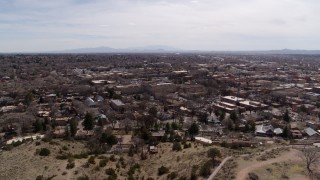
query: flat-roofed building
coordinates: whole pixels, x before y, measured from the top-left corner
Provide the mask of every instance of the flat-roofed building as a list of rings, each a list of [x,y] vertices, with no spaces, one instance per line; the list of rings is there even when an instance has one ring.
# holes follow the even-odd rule
[[[123,111],[125,109],[125,105],[122,101],[117,99],[114,99],[110,101],[110,104],[113,109],[119,111]]]

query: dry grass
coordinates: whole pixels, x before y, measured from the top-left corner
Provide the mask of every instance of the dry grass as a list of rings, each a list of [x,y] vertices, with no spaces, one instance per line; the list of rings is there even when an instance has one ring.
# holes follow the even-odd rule
[[[230,159],[232,160],[227,161],[224,165],[221,170],[220,170],[215,178],[217,180],[230,180],[235,179],[236,173],[235,175],[235,170],[238,165],[236,161],[234,159]]]
[[[162,165],[169,168],[171,172],[176,172],[178,175],[178,177],[185,176],[189,178],[192,170],[192,166],[196,165],[199,166],[208,160],[207,155],[207,151],[213,146],[205,146],[192,144],[191,148],[184,149],[178,152],[172,151],[172,143],[165,143],[160,145],[160,149],[158,154],[150,156],[149,159],[139,162],[142,166],[142,170],[140,176],[141,177],[152,177],[155,179],[167,179],[167,175],[165,175],[158,177],[157,173],[157,169]]]
[[[277,163],[274,163],[270,165],[258,169],[253,172],[258,175],[260,180],[279,179],[292,179],[296,177],[300,177],[301,180],[306,178],[305,174],[305,170],[302,163],[292,162],[281,162]]]
[[[157,175],[158,169],[162,165],[169,168],[169,173],[174,172],[178,173],[178,177],[185,176],[189,179],[193,164],[199,166],[208,160],[207,155],[207,151],[213,146],[204,146],[192,143],[192,147],[178,152],[172,151],[172,143],[161,143],[159,147],[159,153],[154,155],[150,155],[147,160],[140,160],[140,156],[136,154],[132,157],[127,156],[127,154],[115,155],[116,161],[113,162],[109,160],[105,167],[98,167],[102,157],[95,157],[95,164],[87,164],[89,156],[84,159],[77,159],[73,158],[70,162],[74,162],[75,166],[73,168],[67,169],[68,159],[64,159],[60,160],[56,158],[58,155],[67,154],[78,154],[87,151],[84,144],[80,142],[74,142],[58,140],[53,140],[54,143],[50,143],[41,141],[40,145],[36,146],[35,142],[23,144],[14,148],[10,151],[4,151],[0,153],[0,179],[4,179],[8,180],[13,179],[19,179],[34,180],[37,176],[42,175],[47,178],[50,177],[55,177],[52,179],[76,179],[81,176],[86,175],[91,179],[103,179],[108,177],[105,172],[106,169],[111,168],[115,169],[117,174],[117,179],[123,179],[127,178],[130,167],[137,163],[140,165],[140,169],[137,169],[134,177],[146,178],[151,177],[155,179],[167,179],[167,174],[160,176]],[[35,154],[36,150],[42,148],[48,148],[51,152],[49,156],[43,157]],[[101,156],[110,158],[111,154],[105,154]],[[120,157],[123,157],[123,163],[119,162]]]
[[[5,151],[1,152],[0,157],[0,179],[35,179],[39,175],[44,175],[45,177],[49,177],[56,176],[55,180],[56,179],[65,179],[71,174],[73,170],[66,170],[67,160],[58,160],[54,157],[60,153],[58,152],[63,151],[62,149],[64,145],[68,150],[64,150],[66,151],[76,153],[80,153],[80,150],[84,150],[84,144],[77,142],[69,142],[57,141],[53,144],[42,142],[39,146],[35,146],[35,142],[30,142],[19,146],[14,148],[10,151]],[[35,154],[36,150],[41,148],[48,148],[51,152],[50,156],[42,157]]]

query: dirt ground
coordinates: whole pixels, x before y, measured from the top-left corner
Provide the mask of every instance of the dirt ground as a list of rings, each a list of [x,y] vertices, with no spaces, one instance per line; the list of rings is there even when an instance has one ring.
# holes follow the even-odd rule
[[[271,158],[263,161],[259,161],[254,158],[250,160],[244,160],[240,158],[238,160],[239,168],[238,166],[236,178],[238,180],[245,180],[250,172],[253,172],[259,176],[259,179],[265,180],[276,179],[283,179],[287,178],[292,179],[299,177],[303,179],[305,178],[304,174],[304,170],[301,164],[302,162],[298,150],[294,149],[290,149],[289,151],[282,152],[274,158]],[[267,150],[267,152],[269,151],[271,150]]]

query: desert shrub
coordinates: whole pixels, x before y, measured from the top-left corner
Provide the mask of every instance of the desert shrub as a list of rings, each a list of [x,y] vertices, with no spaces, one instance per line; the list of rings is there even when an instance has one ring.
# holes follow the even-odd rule
[[[212,166],[213,166],[212,161],[208,161],[202,165],[200,169],[199,174],[204,177],[206,177],[210,175],[211,174],[211,170]]]
[[[111,160],[109,161],[115,162],[116,160],[115,156],[113,155],[111,155],[109,159]]]
[[[63,146],[62,149],[62,150],[66,150],[64,151],[68,150],[68,147],[67,146]]]
[[[100,159],[99,166],[101,167],[105,167],[108,161],[107,159],[102,159],[101,161]]]
[[[289,179],[289,178],[286,174],[282,174],[281,177],[283,179]]]
[[[137,164],[135,164],[132,166],[130,168],[128,172],[129,177],[130,176],[133,176],[136,170],[139,169],[140,169],[140,165],[136,163]]]
[[[187,177],[183,176],[182,176],[178,179],[181,180],[187,180]]]
[[[107,168],[105,172],[108,176],[109,175],[108,179],[113,180],[113,179],[117,179],[117,175],[115,170],[112,168],[108,168],[108,170]]]
[[[86,152],[82,152],[79,154],[75,154],[72,156],[76,159],[84,159],[88,158],[88,153]]]
[[[214,161],[216,157],[221,157],[221,153],[220,150],[219,150],[215,148],[212,148],[208,150],[207,152],[207,156],[210,158],[212,158],[213,162]]]
[[[169,169],[167,167],[161,166],[162,167],[158,168],[158,175],[160,176],[169,172]]]
[[[249,175],[249,178],[251,180],[259,180],[259,179],[258,175],[252,172],[247,174]]]
[[[128,156],[133,157],[134,153],[134,148],[135,147],[131,146],[128,153]]]
[[[15,147],[19,146],[25,142],[23,141],[15,141],[17,142],[12,142],[12,146]]]
[[[180,156],[177,156],[177,157],[176,161],[179,162],[180,160]]]
[[[174,142],[172,148],[173,151],[178,151],[182,150],[181,145],[179,142]]]
[[[198,166],[194,165],[193,167],[192,165],[191,175],[190,176],[190,180],[197,180],[197,172]]]
[[[226,141],[224,141],[220,143],[220,146],[223,147],[228,147],[228,145]]]
[[[149,177],[145,180],[154,180],[154,178],[150,177]]]
[[[62,174],[62,175],[66,175],[68,173],[64,171]]]
[[[42,156],[48,156],[50,154],[50,150],[46,148],[41,148],[39,152],[39,155]]]
[[[13,149],[13,145],[11,144],[7,145],[6,144],[3,148],[3,150],[7,151],[11,151]]]
[[[175,172],[170,172],[172,173],[168,174],[167,179],[172,180],[176,178],[177,177],[177,173]]]
[[[61,145],[59,143],[54,141],[50,141],[49,144],[52,145]]]
[[[77,180],[89,180],[89,177],[86,175],[85,175],[78,177]]]
[[[61,154],[63,155],[58,155],[57,154],[56,159],[60,160],[64,160],[68,159],[68,155],[66,154]]]
[[[51,138],[45,137],[41,139],[43,140],[41,141],[46,142],[51,142],[53,140]]]
[[[40,175],[36,177],[36,180],[44,180],[44,177],[41,175]]]
[[[73,159],[71,158],[69,158],[68,161],[66,168],[67,169],[71,169],[75,167],[75,164]]]
[[[37,146],[41,145],[41,142],[37,141],[38,142],[35,142],[36,147]]]
[[[113,175],[115,176],[110,176],[106,179],[109,180],[117,180],[117,174]],[[129,177],[128,180],[130,180]]]
[[[98,159],[109,159],[105,156],[101,155],[96,158]]]
[[[100,166],[96,165],[98,166],[95,166],[94,170],[96,171],[100,171]]]
[[[184,149],[190,148],[191,147],[191,143],[185,143],[183,147],[184,147]]]
[[[95,157],[94,156],[90,156],[88,160],[88,163],[91,164],[95,164]]]

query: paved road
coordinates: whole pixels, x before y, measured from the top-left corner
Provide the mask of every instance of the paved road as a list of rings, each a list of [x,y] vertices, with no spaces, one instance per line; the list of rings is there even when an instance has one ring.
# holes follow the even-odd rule
[[[226,157],[214,171],[209,177],[208,180],[213,180],[215,176],[216,176],[219,171],[228,160],[232,158],[232,156],[227,156],[229,157]]]

